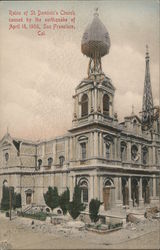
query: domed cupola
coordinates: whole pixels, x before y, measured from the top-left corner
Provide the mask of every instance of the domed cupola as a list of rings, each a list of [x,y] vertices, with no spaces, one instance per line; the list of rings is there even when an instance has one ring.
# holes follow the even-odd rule
[[[108,32],[106,28],[99,18],[99,16],[97,12],[98,9],[96,9],[92,23],[88,25],[83,35],[81,43],[81,50],[83,54],[90,58],[89,66],[88,71],[88,77],[92,74],[101,74],[102,72],[101,61],[101,57],[102,57],[109,53],[110,45],[110,38]]]

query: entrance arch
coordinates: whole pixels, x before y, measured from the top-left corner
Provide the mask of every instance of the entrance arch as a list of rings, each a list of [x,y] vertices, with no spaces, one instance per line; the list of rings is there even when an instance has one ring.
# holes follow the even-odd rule
[[[137,178],[132,178],[131,181],[131,197],[133,201],[133,207],[140,205],[139,204],[139,187]]]
[[[88,180],[86,178],[82,178],[82,180],[81,178],[78,184],[81,190],[81,199],[82,203],[88,203]]]
[[[105,211],[111,209],[111,208],[115,202],[115,189],[113,181],[111,178],[107,178],[104,180],[103,187],[103,195],[104,209]]]
[[[123,203],[124,207],[125,205],[129,205],[129,192],[128,185],[128,181],[126,177],[122,177],[122,189]]]
[[[142,196],[144,200],[144,204],[149,204],[150,202],[150,193],[149,182],[149,178],[142,178]]]

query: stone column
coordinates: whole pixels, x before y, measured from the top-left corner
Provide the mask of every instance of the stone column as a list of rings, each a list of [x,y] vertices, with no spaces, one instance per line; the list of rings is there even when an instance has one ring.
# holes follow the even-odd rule
[[[98,185],[98,178],[96,174],[94,176],[94,192],[93,196],[94,194],[94,199],[96,199],[96,197],[99,201],[98,188],[99,188]]]
[[[117,138],[115,136],[114,143],[114,159],[117,160],[118,159],[117,154]]]
[[[94,156],[98,156],[98,132],[94,132]]]
[[[132,207],[133,206],[133,202],[131,196],[131,177],[129,177],[128,180],[128,184],[129,198],[129,206]]]
[[[94,93],[94,89],[92,89],[92,106],[93,110],[95,106]]]
[[[92,176],[94,175],[90,176],[90,184],[89,193],[90,191],[89,196],[89,203],[90,201],[90,200],[94,198],[94,176]]]
[[[100,195],[99,193],[100,201],[103,202],[103,178],[101,175],[99,178],[100,182],[99,183],[99,187]]]
[[[92,103],[92,97],[91,90],[89,90],[88,96],[89,96],[88,108],[88,112],[90,115]]]
[[[91,146],[90,144],[91,157],[95,156],[94,155],[94,133],[92,131],[90,135],[91,137]]]
[[[153,164],[152,155],[153,157],[152,151],[152,147],[148,147],[148,153],[149,155],[148,160],[148,164],[151,165]]]
[[[74,161],[76,157],[77,159],[77,149],[75,141],[76,139],[77,138],[73,137],[73,141],[72,154],[73,159]],[[79,158],[79,157],[78,156],[78,158]]]
[[[138,159],[139,164],[142,164],[142,147],[143,146],[139,145],[138,149],[139,157],[139,161]]]
[[[73,152],[72,151],[73,139],[74,138],[70,137],[70,160],[73,160]]]
[[[94,93],[95,95],[94,100],[95,98],[94,106],[94,110],[96,113],[97,109],[97,88],[95,86],[95,90]]]
[[[74,112],[77,116],[76,103],[76,96],[74,96]]]
[[[153,145],[152,154],[153,154],[152,157],[153,160],[152,163],[155,167],[156,163],[156,154],[155,147]]]
[[[99,136],[99,156],[102,157],[102,144],[103,142],[102,137],[102,133],[100,131]]]
[[[127,153],[127,161],[130,162],[131,162],[131,142],[128,142],[127,145],[127,150],[128,148]]]
[[[139,206],[143,206],[144,205],[144,201],[142,195],[142,178],[140,178],[139,183]]]
[[[121,177],[116,177],[114,178],[115,190],[115,201],[116,205],[118,205],[119,206],[123,204],[122,197],[122,192],[121,181]]]
[[[153,197],[156,198],[156,176],[154,174],[153,181]]]
[[[117,137],[117,160],[121,160],[121,154],[120,156],[121,152],[120,139],[121,138]],[[126,153],[127,155],[127,152]]]
[[[120,177],[118,177],[119,189],[119,199],[121,202],[121,204],[123,204],[123,200],[122,191],[122,178]]]
[[[70,201],[72,201],[73,197],[74,188],[75,182],[74,184],[75,178],[74,176],[70,176],[69,180],[70,192]]]
[[[115,192],[115,202],[117,205],[118,201],[118,177],[116,177],[114,178]]]

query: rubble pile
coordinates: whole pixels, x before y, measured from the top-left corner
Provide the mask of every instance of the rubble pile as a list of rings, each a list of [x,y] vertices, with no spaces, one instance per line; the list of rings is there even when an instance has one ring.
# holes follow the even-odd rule
[[[155,217],[158,212],[160,212],[160,209],[159,211],[158,207],[153,207],[151,208],[146,208],[145,215],[144,213],[145,218],[151,219],[151,218]]]

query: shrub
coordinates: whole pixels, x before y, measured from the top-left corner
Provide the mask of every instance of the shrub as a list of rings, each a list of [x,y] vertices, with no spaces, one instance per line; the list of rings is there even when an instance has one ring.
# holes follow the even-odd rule
[[[69,202],[69,208],[68,210],[73,219],[75,219],[79,216],[80,212],[84,210],[85,208],[84,204],[81,201],[81,190],[79,186],[77,184],[74,189],[73,199],[72,202]]]
[[[62,210],[64,215],[67,213],[69,207],[69,203],[70,197],[69,189],[67,187],[67,190],[62,193],[59,198],[59,205]]]
[[[31,214],[22,212],[17,213],[18,215],[24,217],[38,220],[45,221],[47,216],[49,216],[47,214],[43,212],[39,212],[35,214]]]
[[[20,208],[21,208],[21,194],[19,193],[14,193],[13,200],[12,198],[13,204],[12,202],[13,206],[12,204],[13,208],[13,209]]]
[[[47,206],[51,208],[52,212],[53,210],[53,209],[59,206],[59,199],[57,187],[52,188],[52,186],[51,188],[49,185],[48,190],[44,195],[44,199]]]
[[[2,210],[9,210],[9,190],[8,186],[3,185],[2,192],[1,207]]]
[[[90,202],[89,207],[89,211],[90,215],[89,215],[92,222],[97,222],[99,219],[99,214],[98,216],[100,206],[102,203],[97,199],[92,199]]]

